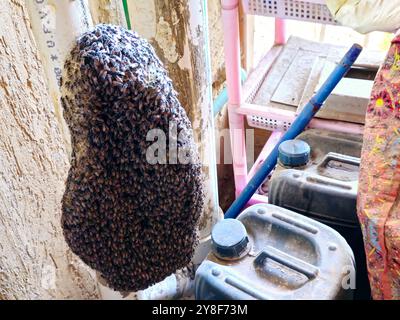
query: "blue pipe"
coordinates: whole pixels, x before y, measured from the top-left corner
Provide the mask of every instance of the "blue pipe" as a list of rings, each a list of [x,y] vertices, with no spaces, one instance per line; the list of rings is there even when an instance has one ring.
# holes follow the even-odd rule
[[[277,163],[279,145],[284,141],[293,139],[299,135],[307,126],[316,113],[318,112],[325,101],[339,82],[345,75],[351,67],[362,51],[362,47],[355,43],[346,54],[319,90],[311,99],[300,114],[298,116],[273,150],[263,163],[259,169],[227,211],[224,218],[236,218],[243,208],[270,173],[275,167]]]
[[[213,103],[213,109],[214,117],[220,112],[223,107],[228,101],[228,96],[227,89],[225,86],[222,91],[220,93],[216,98]],[[246,71],[243,69],[241,69],[241,79],[242,83],[246,80],[247,76]]]

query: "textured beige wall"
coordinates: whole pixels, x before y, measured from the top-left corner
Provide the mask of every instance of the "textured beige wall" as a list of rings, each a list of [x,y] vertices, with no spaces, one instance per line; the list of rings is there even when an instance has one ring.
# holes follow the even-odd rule
[[[68,249],[64,241],[60,224],[60,202],[69,165],[65,148],[52,108],[48,108],[52,101],[48,94],[42,65],[32,36],[28,17],[22,0],[12,0],[5,3],[0,11],[0,122],[0,198],[0,299],[97,298],[98,294],[95,280],[91,272]],[[191,44],[178,43],[182,37],[181,32],[192,32],[196,30],[174,29],[174,24],[181,18],[191,18],[187,15],[178,16],[183,11],[162,7],[163,17],[159,19],[157,40],[165,45],[157,48],[168,63],[176,63],[176,52],[180,52],[180,68],[171,72],[176,83],[181,86],[183,99],[192,99],[197,102],[202,99],[202,94],[187,90],[188,71],[184,67],[190,65],[197,71],[188,75],[201,85],[204,75],[201,68],[188,54],[188,50],[196,53],[202,47],[195,43],[195,48],[189,49]],[[212,73],[214,84],[214,96],[218,93],[224,80],[222,37],[219,2],[209,0],[209,14]],[[115,16],[106,11],[99,10],[91,4],[95,22],[108,22],[117,23],[121,18],[120,12]],[[201,115],[193,115],[203,127]],[[112,1],[103,0],[107,6],[113,5]],[[141,0],[134,0],[140,5]],[[142,19],[152,19],[148,16]],[[191,100],[186,100],[188,106]],[[151,22],[147,27],[152,28]]]
[[[44,73],[30,27],[26,9],[22,0],[3,1],[0,13],[0,163],[0,299],[93,298],[98,297],[95,282],[85,266],[68,250],[62,234],[60,223],[61,212],[60,207],[68,166],[66,150],[53,111],[49,106],[52,102],[47,90]]]

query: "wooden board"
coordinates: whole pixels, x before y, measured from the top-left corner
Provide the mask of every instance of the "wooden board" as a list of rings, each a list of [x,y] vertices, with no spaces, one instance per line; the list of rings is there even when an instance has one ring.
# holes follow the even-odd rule
[[[324,68],[325,63],[334,63],[338,62],[348,49],[347,47],[320,43],[306,40],[296,37],[292,37],[283,48],[281,53],[267,74],[250,102],[255,104],[283,110],[296,111],[300,111],[301,109],[313,94],[320,79],[321,73]],[[340,100],[331,99],[330,104],[339,104],[332,113],[327,112],[330,108],[329,106],[319,113],[317,117],[328,119],[364,123],[364,111],[366,110],[354,108],[355,98],[350,105],[348,100]],[[384,53],[373,51],[364,50],[356,62],[358,66],[373,68],[377,68],[384,59]]]
[[[344,121],[364,124],[365,120],[365,114],[373,84],[373,80],[369,80],[346,77],[344,77],[330,95],[317,115],[318,118]],[[314,94],[322,85],[336,65],[336,63],[326,59],[319,59],[314,65],[306,86],[305,87],[302,99],[298,107],[297,113],[301,112],[306,104]]]
[[[274,93],[271,99],[272,102],[283,104],[290,105],[297,108],[303,95],[303,91],[307,83],[307,81],[313,65],[315,61],[318,57],[314,54],[309,54],[311,53],[300,48],[297,52],[295,56],[281,80]]]

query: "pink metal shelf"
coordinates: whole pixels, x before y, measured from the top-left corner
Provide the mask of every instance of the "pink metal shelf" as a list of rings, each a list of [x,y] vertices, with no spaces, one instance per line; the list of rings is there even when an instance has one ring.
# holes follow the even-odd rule
[[[336,24],[336,23],[325,3],[325,0],[243,0],[243,7],[246,14],[269,16],[282,19],[289,19],[312,22],[327,24]]]
[[[286,131],[291,125],[296,116],[295,112],[258,105],[243,103],[236,111],[237,113],[246,116],[258,117],[269,120],[272,130]],[[360,124],[332,120],[328,120],[315,118],[311,122],[308,128],[323,129],[347,133],[362,134],[364,126]],[[276,128],[272,127],[276,126]]]
[[[275,28],[275,44],[259,64],[259,65],[249,76],[242,89],[240,78],[240,68],[239,7],[239,0],[222,0],[222,13],[224,32],[224,42],[228,99],[228,110],[234,173],[236,196],[242,191],[249,179],[253,176],[260,164],[268,155],[279,140],[282,134],[291,124],[296,116],[294,111],[272,108],[251,103],[260,85],[282,51],[286,39],[284,18],[312,21],[327,24],[336,24],[325,5],[325,0],[292,1],[286,0],[279,1],[257,0],[243,0],[243,5],[246,13],[270,16],[276,17]],[[246,117],[250,125],[257,126],[257,121],[261,122],[259,127],[272,131],[272,133],[252,168],[247,172],[244,122]],[[363,133],[363,125],[322,119],[313,119],[309,127],[349,133]],[[263,203],[268,202],[268,197],[256,193],[248,204]]]

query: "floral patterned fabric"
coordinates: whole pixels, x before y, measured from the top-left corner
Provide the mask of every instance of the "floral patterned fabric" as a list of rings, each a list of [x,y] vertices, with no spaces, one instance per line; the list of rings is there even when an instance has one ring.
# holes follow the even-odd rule
[[[372,293],[374,299],[400,299],[400,38],[398,34],[393,41],[384,63],[379,71],[375,81],[366,117],[360,174],[358,201],[358,215],[363,233]]]

